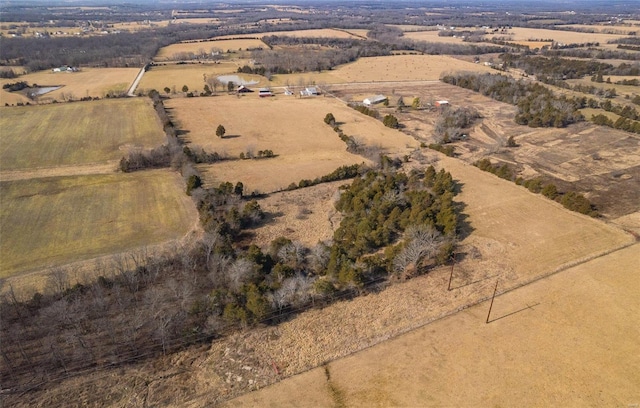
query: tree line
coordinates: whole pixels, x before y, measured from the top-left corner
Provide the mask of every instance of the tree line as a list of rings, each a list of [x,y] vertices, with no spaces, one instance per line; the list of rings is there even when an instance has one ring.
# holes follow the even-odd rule
[[[475,91],[500,101],[516,105],[518,109],[515,119],[516,123],[533,127],[565,127],[570,124],[584,120],[578,109],[584,107],[585,99],[569,98],[563,95],[555,96],[552,91],[540,84],[511,78],[503,75],[489,74],[459,73],[451,75],[445,75],[441,80],[446,83]]]
[[[543,179],[539,177],[528,179],[524,179],[521,177],[516,177],[513,169],[508,164],[504,163],[502,165],[494,164],[486,157],[474,163],[475,166],[482,170],[494,174],[499,177],[513,182],[526,188],[530,191],[537,194],[541,194],[550,199],[558,202],[568,209],[577,212],[594,217],[598,217],[598,212],[596,208],[583,194],[573,191],[560,192],[554,183],[545,183]]]

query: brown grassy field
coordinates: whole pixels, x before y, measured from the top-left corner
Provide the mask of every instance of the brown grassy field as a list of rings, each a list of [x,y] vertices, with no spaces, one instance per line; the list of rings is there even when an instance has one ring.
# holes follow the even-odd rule
[[[4,129],[0,146],[0,171],[21,170],[105,162],[119,160],[132,146],[149,147],[156,146],[163,143],[165,139],[160,123],[149,100],[141,99],[119,99],[44,105],[44,106],[3,108],[3,113],[0,117],[0,127]]]
[[[242,181],[248,191],[268,192],[285,188],[292,182],[296,183],[305,178],[313,179],[331,172],[340,166],[368,161],[360,156],[346,152],[346,146],[332,129],[323,123],[324,115],[332,112],[345,132],[367,146],[378,146],[381,152],[406,154],[417,144],[413,139],[397,131],[384,127],[381,122],[363,115],[332,98],[317,97],[300,99],[295,97],[279,96],[268,99],[260,99],[256,94],[249,94],[240,98],[233,96],[221,96],[209,98],[195,98],[173,99],[166,102],[166,106],[172,110],[178,128],[189,132],[184,136],[188,142],[202,147],[209,152],[213,151],[236,158],[251,149],[255,155],[260,150],[271,149],[278,157],[258,160],[228,161],[202,167],[207,185],[213,185],[227,181],[235,182]],[[226,128],[226,136],[222,139],[216,137],[215,132],[219,123]]]
[[[251,35],[261,38],[274,35],[301,38],[309,38],[313,37],[318,38],[333,38],[356,39],[362,34],[362,31],[355,31],[355,35],[348,33],[353,30],[344,30],[328,28],[323,29],[296,30],[288,31],[276,31],[253,34]],[[235,36],[222,36],[220,37],[216,37],[216,39],[227,39]]]
[[[183,181],[178,174],[163,170],[126,174],[112,174],[60,177],[0,182],[0,195],[1,199],[0,226],[2,237],[0,244],[0,278],[8,276],[108,254],[121,252],[142,246],[179,238],[191,228],[196,215],[190,199],[183,192]]]
[[[178,43],[170,45],[166,47],[161,48],[158,53],[154,58],[155,61],[166,61],[171,59],[175,59],[175,55],[182,53],[194,53],[198,54],[204,52],[208,53],[215,49],[222,52],[245,50],[249,48],[268,48],[260,39],[240,39],[220,40],[216,39],[207,41]]]
[[[492,72],[490,68],[446,56],[401,55],[397,56],[362,58],[355,62],[338,67],[334,75],[342,78],[347,82],[394,81],[425,80],[438,80],[443,73],[454,71],[465,70],[483,72]]]
[[[525,404],[552,406],[634,406],[640,399],[636,386],[640,381],[640,373],[635,369],[640,363],[640,348],[635,340],[640,334],[640,301],[633,291],[640,283],[638,275],[632,272],[639,260],[638,245],[576,267],[497,298],[492,311],[492,319],[503,318],[485,325],[488,301],[384,343],[229,402],[233,407],[344,406],[510,406]]]
[[[404,33],[404,37],[412,40],[419,41],[431,42],[442,43],[447,43],[462,44],[464,40],[460,37],[439,36],[439,30],[430,30],[428,31],[409,31]]]
[[[574,24],[570,25],[557,25],[556,28],[565,28],[581,29],[593,31],[597,33],[614,34],[620,34],[629,35],[630,32],[637,32],[638,28],[630,25],[625,26],[619,25],[615,25],[603,24],[599,25],[595,24],[591,25],[581,24]]]
[[[187,85],[190,91],[196,91],[200,92],[204,90],[204,76],[217,76],[227,74],[236,74],[239,66],[238,62],[225,61],[215,64],[187,64],[181,65],[171,64],[155,66],[150,70],[145,73],[136,91],[144,93],[152,89],[155,89],[164,94],[164,88],[169,87],[172,93],[178,93],[182,94],[182,89],[183,85]],[[264,81],[266,82],[266,78],[255,75],[242,74],[242,77],[248,80],[253,79]],[[223,91],[222,87],[217,91]]]
[[[532,28],[514,27],[505,34],[498,34],[487,36],[488,38],[497,37],[506,37],[513,41],[550,40],[566,44],[578,44],[590,42],[598,42],[605,45],[610,40],[616,39],[626,36],[622,34],[585,33],[570,31],[553,30]]]
[[[79,99],[87,96],[103,98],[107,93],[112,92],[116,94],[125,93],[134,80],[139,71],[139,68],[84,68],[80,71],[73,73],[61,72],[42,71],[21,76],[18,80],[33,84],[37,84],[41,86],[62,86],[62,88],[43,95],[39,99],[45,102],[55,100],[61,101],[69,99]],[[25,97],[0,90],[0,105],[30,101]],[[0,84],[15,82],[17,79],[0,79]]]

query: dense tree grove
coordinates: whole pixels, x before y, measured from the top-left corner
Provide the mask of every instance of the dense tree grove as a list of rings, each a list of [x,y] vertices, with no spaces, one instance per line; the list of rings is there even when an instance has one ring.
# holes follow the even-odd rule
[[[534,127],[563,127],[584,119],[578,111],[586,101],[568,98],[564,96],[557,97],[547,88],[541,84],[515,79],[501,75],[462,73],[453,75],[447,75],[442,78],[443,82],[455,85],[478,92],[497,100],[517,105],[519,110],[515,118],[517,123]]]

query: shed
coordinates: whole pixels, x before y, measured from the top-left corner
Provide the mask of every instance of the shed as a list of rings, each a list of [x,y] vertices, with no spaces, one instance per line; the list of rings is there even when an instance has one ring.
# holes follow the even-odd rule
[[[362,101],[365,106],[371,106],[377,104],[382,103],[388,100],[389,99],[385,96],[380,94],[381,95],[377,95],[370,97],[366,98]]]
[[[269,88],[260,88],[259,91],[259,97],[269,97],[274,96]]]
[[[435,104],[436,107],[444,107],[449,106],[449,102],[446,100],[438,100],[440,101],[436,101]]]

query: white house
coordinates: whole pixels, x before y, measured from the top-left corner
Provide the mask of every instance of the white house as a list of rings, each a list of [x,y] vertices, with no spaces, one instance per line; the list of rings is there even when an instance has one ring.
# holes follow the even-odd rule
[[[362,103],[366,106],[371,106],[377,104],[382,103],[388,100],[387,96],[381,95],[376,95],[371,97],[365,98]]]
[[[300,95],[303,96],[315,96],[319,95],[319,93],[316,87],[308,87],[301,91],[300,90]]]

